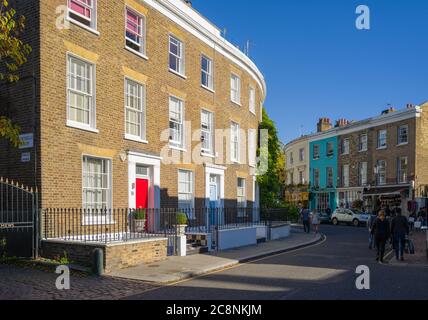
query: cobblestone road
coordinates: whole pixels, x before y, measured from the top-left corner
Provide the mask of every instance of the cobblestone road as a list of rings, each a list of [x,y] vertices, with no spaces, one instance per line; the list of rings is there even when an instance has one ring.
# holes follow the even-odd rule
[[[131,295],[135,295],[156,287],[152,285],[140,282],[129,281],[105,277],[99,278],[92,276],[87,276],[79,273],[71,275],[71,289],[66,291],[57,290],[55,284],[58,275],[53,272],[43,271],[13,266],[4,265],[0,265],[0,300],[61,300],[65,299],[70,300],[110,300],[121,299]]]

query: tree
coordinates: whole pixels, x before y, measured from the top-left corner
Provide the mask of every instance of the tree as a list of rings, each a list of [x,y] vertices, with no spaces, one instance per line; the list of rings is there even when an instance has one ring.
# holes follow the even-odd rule
[[[9,7],[9,4],[7,0],[0,0],[0,81],[12,82],[16,82],[19,80],[19,76],[18,72],[20,67],[27,62],[27,58],[32,49],[29,45],[24,43],[20,38],[25,27],[25,16],[18,16],[16,10]],[[18,146],[20,144],[19,137],[20,128],[12,123],[11,120],[1,115],[0,120],[0,138],[4,138],[10,141],[14,146]]]
[[[278,132],[275,124],[269,117],[265,109],[263,109],[263,118],[259,128],[261,130],[268,130],[268,167],[267,171],[264,175],[258,176],[258,182],[260,190],[260,205],[263,207],[268,207],[273,208],[281,206],[283,204],[281,192],[285,183],[285,156],[281,145],[282,145],[278,137]]]

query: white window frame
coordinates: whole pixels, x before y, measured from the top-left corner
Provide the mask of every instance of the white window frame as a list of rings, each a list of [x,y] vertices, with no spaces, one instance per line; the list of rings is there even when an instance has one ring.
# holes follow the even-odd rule
[[[319,168],[314,168],[313,171],[313,187],[315,188],[319,188],[320,186],[320,172]]]
[[[67,71],[67,92],[66,103],[67,107],[66,111],[67,115],[67,126],[88,131],[98,133],[98,131],[96,128],[96,65],[92,62],[71,53],[66,53],[67,61],[66,65]],[[84,78],[84,81],[90,81],[90,92],[84,92],[71,87],[70,79],[72,75],[71,64],[73,59],[85,64],[87,66],[84,68],[89,68],[89,73],[92,78]],[[77,107],[72,107],[70,101],[72,94],[85,97],[89,99],[88,122],[90,123],[81,122],[71,118],[71,108],[78,109]]]
[[[377,185],[381,185],[380,186],[388,184],[387,183],[387,162],[384,160],[378,160],[377,163]],[[381,167],[380,164],[382,163],[385,165]],[[382,173],[381,171],[380,167],[381,169],[382,167]]]
[[[240,161],[240,124],[232,121],[231,124],[231,136],[230,134],[231,142],[231,159],[232,163],[239,163]]]
[[[90,6],[78,0],[67,0],[67,20],[85,29],[98,35],[100,34],[97,30],[97,0],[92,0]],[[72,2],[79,2],[85,7],[91,11],[91,19],[89,19],[85,16],[71,9],[71,5],[69,4]],[[74,15],[81,19],[82,19],[88,23],[89,24],[86,24],[72,17],[74,16],[71,15]]]
[[[170,71],[182,77],[185,77],[185,46],[183,41],[182,41],[177,37],[171,34],[169,36],[169,45],[168,49],[169,53],[169,58],[168,62]],[[174,40],[176,43],[178,53],[176,54],[171,51],[171,45]],[[175,70],[171,68],[171,60],[172,58],[176,59],[176,65],[178,69],[179,70]]]
[[[203,140],[201,147],[202,154],[207,154],[205,155],[213,156],[215,152],[214,147],[215,143],[214,138],[214,113],[208,110],[202,108],[201,113],[201,138],[204,138],[204,142]],[[206,144],[206,139],[207,135],[209,138],[209,144],[208,148],[204,147],[205,142]],[[205,113],[208,118],[208,123],[204,123],[204,118],[203,116]]]
[[[172,148],[184,149],[185,145],[185,101],[175,96],[169,95],[169,120],[170,136],[169,143]],[[171,116],[171,102],[176,101],[179,106],[179,119],[172,119]],[[179,135],[180,140],[174,140],[174,135],[171,134],[173,129],[171,124],[175,124],[178,129]]]
[[[360,162],[359,165],[359,186],[366,186],[367,184],[368,165],[368,163],[366,162]]]
[[[238,177],[237,180],[237,207],[241,209],[247,207],[247,182],[245,178],[242,178]],[[240,182],[244,183],[242,184],[244,185],[240,185]]]
[[[178,172],[178,208],[181,209],[192,209],[194,208],[195,198],[195,181],[194,172],[189,170],[185,170],[179,169]],[[180,184],[183,184],[181,183],[188,184],[190,188],[190,190],[185,191],[181,191]],[[180,181],[181,174],[185,174],[186,178],[190,177],[190,179],[185,181],[181,180]],[[190,202],[189,200],[184,200],[180,199],[180,196],[184,196],[187,198],[191,197],[190,198]],[[187,201],[189,205],[184,205],[182,204],[186,201]]]
[[[403,125],[398,127],[398,131],[397,135],[398,139],[398,146],[405,145],[407,145],[409,142],[409,126],[407,125]],[[404,142],[402,139],[404,135],[403,134],[403,130],[407,131],[405,135],[406,139]]]
[[[326,187],[329,188],[334,188],[334,169],[331,167],[327,167],[326,170]],[[329,183],[330,181],[330,172],[331,174],[331,184]]]
[[[207,56],[203,54],[201,56],[201,86],[206,89],[210,91],[214,91],[214,64],[212,59]],[[208,70],[204,70],[203,66],[203,62],[204,58],[207,62],[207,64]],[[204,76],[205,74],[208,83],[207,85],[203,83]]]
[[[351,139],[347,138],[342,141],[342,151],[341,149],[342,153],[340,154],[345,155],[349,155],[350,153],[350,140]]]
[[[326,156],[329,157],[333,157],[335,152],[334,147],[334,143],[330,141],[331,142],[327,142],[326,152]]]
[[[125,97],[124,95],[125,103],[125,138],[129,140],[135,140],[139,142],[147,143],[146,136],[146,88],[145,84],[136,81],[129,77],[125,77]],[[128,120],[127,116],[128,114],[128,110],[132,112],[137,112],[140,116],[140,135],[134,135],[128,132],[127,128]],[[136,85],[140,92],[140,97],[134,97],[139,99],[140,103],[139,110],[132,108],[128,105],[128,96],[130,96],[130,92],[128,92],[128,83],[132,83],[132,84]]]
[[[359,152],[366,152],[368,149],[368,134],[363,134],[359,135]],[[365,137],[365,142],[363,142],[363,137]]]
[[[397,180],[398,184],[407,184],[408,182],[408,157],[404,156],[405,157],[399,157],[397,160]],[[404,170],[401,165],[402,164],[402,160],[405,160],[405,164],[406,168]]]
[[[147,59],[146,54],[146,36],[147,32],[146,27],[146,19],[145,15],[142,14],[136,10],[129,6],[126,6],[125,15],[125,45],[127,49],[142,56]],[[140,28],[141,32],[140,34],[136,34],[136,37],[139,37],[140,41],[140,43],[137,42],[127,36],[128,29],[127,26],[128,11],[132,12],[135,15],[140,19],[140,23],[138,27]],[[128,41],[133,45],[140,48],[137,50],[128,44]]]
[[[294,165],[294,156],[293,152],[290,152],[289,157],[289,163],[290,165]]]
[[[249,95],[249,111],[254,115],[256,115],[256,89],[252,86],[250,86]]]
[[[387,149],[388,143],[388,134],[387,130],[379,130],[377,134],[377,149]],[[383,143],[384,141],[384,145]]]
[[[257,163],[257,130],[255,129],[249,129],[248,132],[248,140],[249,164],[250,167],[255,168]]]
[[[349,187],[350,183],[350,166],[348,165],[343,165],[342,168],[342,186],[346,188]]]
[[[236,104],[240,106],[241,104],[241,78],[237,75],[234,73],[232,73],[231,76],[231,101]]]
[[[84,225],[111,224],[115,223],[110,211],[113,207],[113,182],[112,159],[83,154],[82,157],[82,209],[88,210],[88,214],[83,216],[83,221]],[[98,174],[107,176],[106,179],[107,187],[95,187],[86,185],[87,179],[85,179],[91,172],[86,171],[88,163],[88,160],[102,161],[102,167],[105,169],[106,173],[97,173],[93,172],[92,175]],[[101,206],[94,207],[94,202],[89,207],[86,201],[88,192],[92,192],[90,191],[106,192],[106,203],[104,207],[101,202]],[[96,214],[96,210],[107,210],[106,215],[101,211]]]
[[[313,146],[313,159],[316,160],[320,159],[320,146],[321,145],[315,144]],[[315,152],[316,151],[318,152]]]

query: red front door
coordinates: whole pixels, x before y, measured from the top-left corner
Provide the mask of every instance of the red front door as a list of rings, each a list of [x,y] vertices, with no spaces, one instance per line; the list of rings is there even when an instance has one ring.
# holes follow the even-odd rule
[[[145,179],[136,179],[136,209],[148,209],[148,205],[149,185],[149,180]]]

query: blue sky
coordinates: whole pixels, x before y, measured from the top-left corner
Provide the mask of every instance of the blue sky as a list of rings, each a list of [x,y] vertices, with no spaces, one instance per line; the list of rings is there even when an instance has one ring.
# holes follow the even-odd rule
[[[268,95],[265,105],[270,115],[276,121],[283,143],[295,138],[301,134],[315,131],[318,117],[329,117],[334,120],[341,118],[357,120],[377,115],[390,104],[397,108],[403,108],[408,103],[418,104],[428,100],[428,0],[363,0],[359,1],[345,0],[193,0],[193,6],[222,29],[227,28],[226,38],[233,43],[243,47],[248,39],[252,43],[250,54],[265,76],[268,88]],[[371,31],[360,31],[355,28],[356,8],[363,3],[371,9]]]

